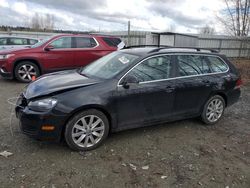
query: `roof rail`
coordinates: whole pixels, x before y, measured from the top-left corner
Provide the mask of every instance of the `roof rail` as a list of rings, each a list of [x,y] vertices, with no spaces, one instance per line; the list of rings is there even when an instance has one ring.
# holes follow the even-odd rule
[[[170,48],[177,49],[191,49],[195,50],[199,52],[202,50],[207,50],[211,52],[212,53],[220,53],[216,50],[207,48],[203,48],[189,47],[180,47],[168,46],[164,47],[166,46],[161,47],[161,45],[159,48],[151,50],[151,51],[147,53],[150,53],[159,52],[160,50],[167,49],[172,49]]]
[[[140,48],[149,47],[156,47],[156,49],[154,49],[148,52],[149,53],[159,52],[160,50],[167,49],[172,49],[170,48],[177,49],[191,49],[195,50],[199,52],[202,50],[207,50],[211,52],[212,53],[218,53],[220,52],[214,49],[206,48],[190,47],[178,47],[163,45],[134,45],[132,46],[126,46],[122,49]]]
[[[171,46],[163,45],[133,45],[131,46],[125,46],[123,49],[137,48],[150,47],[158,47],[158,48],[162,47],[167,48]]]

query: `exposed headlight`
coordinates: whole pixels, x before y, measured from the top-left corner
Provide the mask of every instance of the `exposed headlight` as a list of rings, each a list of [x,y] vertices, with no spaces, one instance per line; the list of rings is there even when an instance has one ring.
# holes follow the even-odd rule
[[[16,54],[7,54],[5,55],[0,55],[0,60],[4,60],[9,58],[15,55]]]
[[[43,112],[43,111],[47,111],[53,108],[57,104],[57,100],[52,98],[46,98],[48,99],[43,99],[35,101],[33,101],[29,102],[28,106],[31,110]]]

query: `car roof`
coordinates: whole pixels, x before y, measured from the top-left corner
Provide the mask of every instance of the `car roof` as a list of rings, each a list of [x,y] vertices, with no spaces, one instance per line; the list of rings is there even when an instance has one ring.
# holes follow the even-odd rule
[[[27,39],[38,40],[40,39],[27,37],[19,36],[0,36],[0,38],[16,38]]]
[[[120,51],[127,53],[142,56],[148,56],[167,53],[181,53],[204,54],[215,55],[219,55],[217,51],[209,49],[196,48],[184,47],[154,47],[150,46],[148,47],[144,46],[146,47],[126,47]]]
[[[121,49],[121,51],[127,53],[141,56],[145,56],[145,55],[149,54],[149,52],[157,48],[150,47],[146,47],[144,48],[127,48]]]

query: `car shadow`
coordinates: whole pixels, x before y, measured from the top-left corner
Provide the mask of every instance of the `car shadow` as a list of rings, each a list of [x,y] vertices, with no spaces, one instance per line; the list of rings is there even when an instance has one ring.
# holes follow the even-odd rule
[[[207,126],[204,124],[198,119],[186,119],[188,120],[183,120],[172,122],[143,127],[112,133],[111,132],[107,139],[104,143],[105,147],[101,146],[94,151],[96,151],[111,148],[115,144],[120,143],[127,142],[133,139],[136,140],[140,140],[145,138],[145,135],[155,134],[157,135],[159,134],[164,135],[164,133],[171,135],[172,130],[175,133],[178,128],[178,130],[187,128],[194,129],[200,129],[198,128],[206,129]],[[43,150],[47,152],[54,152],[56,151],[65,152],[65,150],[72,151],[68,147],[64,139],[61,140],[61,142],[45,141],[43,141],[35,140],[31,138],[27,138],[24,142],[29,142],[29,145],[32,145],[32,148],[37,148],[34,150]],[[123,147],[122,144],[121,147]]]
[[[117,147],[123,147],[123,143],[130,142],[128,141],[132,140],[140,142],[147,136],[150,140],[151,135],[155,136],[155,135],[164,137],[169,138],[176,136],[176,134],[184,132],[186,128],[191,130],[208,129],[212,129],[216,126],[208,126],[203,123],[199,118],[191,118],[193,119],[188,119],[176,121],[165,123],[157,124],[145,127],[136,128],[122,131],[118,132],[110,133],[107,139],[104,143],[106,148],[111,148],[115,143]],[[47,141],[41,141],[35,140],[24,135],[20,131],[16,131],[19,142],[25,142],[22,144],[28,145],[36,151],[42,150],[46,150],[48,152],[55,150],[61,152],[66,150],[71,151],[68,147],[63,138],[61,142]],[[101,146],[97,150],[101,149],[103,147]],[[8,82],[14,82],[12,81],[5,81]]]
[[[192,127],[194,129],[198,127],[206,127],[206,125],[201,122],[198,118],[193,118],[195,119],[189,119],[181,120],[170,122],[157,124],[148,126],[131,129],[118,132],[110,133],[108,140],[118,139],[117,138],[118,136],[120,140],[123,136],[125,138],[138,136],[143,135],[146,133],[159,133],[163,132],[170,131],[183,128],[183,129],[188,126],[188,127]]]

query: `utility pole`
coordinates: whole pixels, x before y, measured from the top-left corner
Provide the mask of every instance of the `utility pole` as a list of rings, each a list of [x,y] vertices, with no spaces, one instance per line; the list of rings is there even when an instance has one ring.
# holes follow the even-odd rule
[[[127,46],[130,46],[131,42],[130,41],[130,19],[128,22],[128,42]]]

